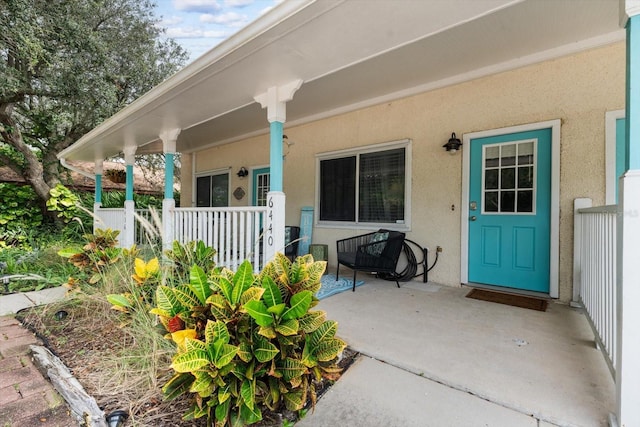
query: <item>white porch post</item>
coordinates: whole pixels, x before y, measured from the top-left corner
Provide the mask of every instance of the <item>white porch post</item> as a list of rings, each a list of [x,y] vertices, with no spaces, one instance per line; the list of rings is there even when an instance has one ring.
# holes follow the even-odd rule
[[[95,162],[95,171],[94,169],[95,177],[95,191],[93,211],[94,215],[93,226],[93,232],[95,233],[96,229],[99,228],[98,221],[97,221],[99,210],[101,206],[102,192],[103,161],[102,159],[97,159]]]
[[[176,141],[182,129],[174,129],[162,132],[159,136],[163,143],[163,152],[165,155],[165,184],[164,197],[162,207],[162,236],[163,250],[167,250],[171,249],[174,238],[173,210],[175,209],[175,201],[173,192],[174,178],[174,158],[176,151]]]
[[[640,257],[640,121],[638,117],[640,110],[640,0],[621,0],[622,19],[627,31],[626,46],[627,53],[626,88],[626,143],[627,157],[626,172],[620,179],[619,186],[618,245],[617,340],[616,385],[617,396],[617,424],[622,427],[640,426],[640,344]]]
[[[135,242],[135,203],[133,197],[133,187],[134,179],[133,166],[135,162],[135,155],[137,148],[136,146],[125,146],[124,151],[126,170],[126,184],[124,208],[125,212],[124,234],[121,239],[121,247],[131,247]]]
[[[286,103],[292,99],[294,94],[302,84],[302,80],[296,80],[277,87],[271,87],[264,93],[259,95],[254,98],[262,107],[267,109],[267,117],[270,124],[270,190],[267,196],[267,213],[264,223],[264,238],[266,242],[265,257],[265,262],[271,260],[277,251],[284,251],[285,210],[286,198],[283,189],[283,125],[286,120]]]

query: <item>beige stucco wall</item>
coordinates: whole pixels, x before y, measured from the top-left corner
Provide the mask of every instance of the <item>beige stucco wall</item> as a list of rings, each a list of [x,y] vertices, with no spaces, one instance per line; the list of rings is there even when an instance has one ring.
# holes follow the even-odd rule
[[[460,137],[466,133],[561,118],[560,235],[560,301],[567,301],[571,299],[573,227],[573,198],[592,197],[595,205],[604,204],[605,190],[605,129],[605,111],[624,108],[625,44],[617,44],[479,79],[295,127],[285,126],[285,132],[294,143],[284,163],[284,190],[287,196],[286,224],[298,225],[301,206],[314,206],[316,158],[314,154],[408,138],[412,140],[412,190],[411,205],[412,225],[407,237],[435,251],[436,245],[443,248],[438,265],[429,273],[430,280],[453,286],[460,284],[460,244],[462,155],[450,156],[441,147],[454,131]],[[250,178],[239,179],[235,174],[239,168],[268,165],[268,134],[241,142],[208,149],[195,154],[195,173],[230,167],[232,192],[238,186],[245,188],[247,196],[239,202],[232,198],[232,205],[247,205],[250,200]],[[328,244],[330,249],[330,266],[335,267],[335,239],[351,236],[364,230],[323,228],[315,227],[313,242]],[[187,187],[183,186],[183,204],[187,204]]]

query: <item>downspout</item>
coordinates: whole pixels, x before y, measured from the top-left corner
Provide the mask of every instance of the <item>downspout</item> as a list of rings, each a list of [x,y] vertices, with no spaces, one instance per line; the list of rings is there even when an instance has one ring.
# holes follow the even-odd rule
[[[99,166],[96,167],[96,174],[92,174],[67,163],[66,158],[60,156],[59,161],[62,166],[85,177],[95,181],[95,199],[93,207],[93,232],[99,227],[99,210],[102,205],[102,160]]]
[[[67,163],[66,159],[64,158],[60,158],[59,160],[62,166],[70,170],[88,178],[91,179],[95,180],[95,175],[91,174],[90,173],[80,169]]]

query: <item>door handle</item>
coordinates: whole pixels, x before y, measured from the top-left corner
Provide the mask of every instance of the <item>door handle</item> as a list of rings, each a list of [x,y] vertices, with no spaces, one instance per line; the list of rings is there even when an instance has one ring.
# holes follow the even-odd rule
[[[472,216],[468,219],[471,221],[476,221],[477,217],[475,215],[473,216]]]

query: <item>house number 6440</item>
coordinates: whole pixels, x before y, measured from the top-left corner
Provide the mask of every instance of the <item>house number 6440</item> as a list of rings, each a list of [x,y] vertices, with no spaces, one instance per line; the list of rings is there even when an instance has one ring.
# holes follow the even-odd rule
[[[267,229],[268,234],[267,239],[268,246],[273,246],[274,241],[273,240],[273,229],[272,225],[273,217],[273,213],[272,209],[274,204],[273,202],[273,198],[269,197],[268,201],[269,215],[268,213],[269,221],[269,225]]]

